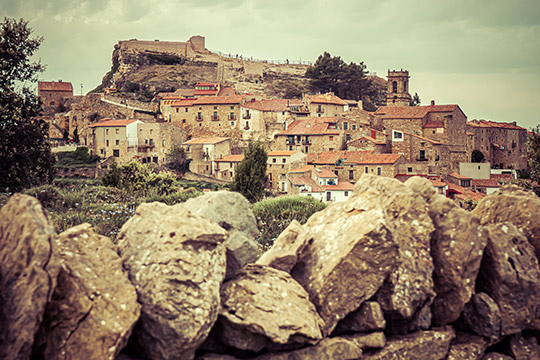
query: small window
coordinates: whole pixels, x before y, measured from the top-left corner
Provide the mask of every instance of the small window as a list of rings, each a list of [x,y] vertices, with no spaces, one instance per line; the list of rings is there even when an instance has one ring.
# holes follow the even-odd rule
[[[188,108],[185,108],[185,112],[188,112]]]
[[[348,123],[346,122],[343,123],[343,128],[344,130],[348,130]]]
[[[177,109],[176,107],[176,113],[180,112],[179,111],[178,107]]]
[[[233,110],[234,110],[234,106],[231,106],[230,109]]]
[[[412,173],[413,172],[413,168],[412,167],[408,167],[407,170],[408,173]]]
[[[115,157],[119,157],[119,151],[118,149],[114,149],[113,152],[113,156]]]
[[[119,134],[119,129],[115,129],[115,133],[118,134]]]
[[[276,158],[273,158],[272,161],[274,163],[276,163]]]
[[[109,144],[109,140],[106,140],[106,145],[108,148]]]
[[[382,175],[382,168],[381,167],[377,167],[377,175]]]
[[[217,110],[219,108],[216,106],[214,106],[214,110]]]
[[[182,123],[186,123],[186,119],[184,119],[183,118]]]
[[[352,124],[352,130],[356,130],[356,125],[354,124]]]
[[[344,191],[344,196],[347,197],[348,197],[348,191]]]
[[[392,140],[395,141],[403,141],[403,133],[399,131],[395,131],[395,129],[392,134]]]
[[[329,136],[329,140],[332,141],[333,141],[333,136]]]
[[[282,163],[286,163],[286,158],[283,158],[282,161]]]
[[[109,133],[109,129],[106,129],[106,135],[110,134]]]
[[[366,165],[365,169],[365,173],[369,173],[369,169]]]
[[[115,140],[115,145],[119,145],[119,140]]]

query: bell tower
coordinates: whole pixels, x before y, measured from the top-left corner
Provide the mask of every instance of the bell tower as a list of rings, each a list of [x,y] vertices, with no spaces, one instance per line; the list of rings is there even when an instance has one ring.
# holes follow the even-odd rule
[[[387,101],[387,106],[410,106],[411,96],[409,93],[409,72],[406,70],[402,70],[398,71],[394,70],[388,70],[388,74]]]

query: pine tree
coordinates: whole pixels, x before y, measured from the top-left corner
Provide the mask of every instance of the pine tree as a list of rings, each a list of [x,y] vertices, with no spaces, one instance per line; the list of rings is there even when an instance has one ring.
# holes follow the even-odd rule
[[[32,32],[23,19],[17,21],[13,19],[5,18],[0,24],[0,191],[14,191],[52,181],[54,174],[54,158],[45,137],[48,132],[48,124],[36,118],[41,108],[41,103],[35,94],[29,89],[28,84],[36,81],[37,74],[43,70],[43,66],[38,62],[31,62],[31,58],[42,42],[42,38],[31,38]]]
[[[262,144],[258,142],[254,142],[249,144],[248,148],[244,151],[244,158],[238,166],[231,189],[242,194],[245,197],[251,202],[259,201],[263,196],[267,162],[267,154]]]

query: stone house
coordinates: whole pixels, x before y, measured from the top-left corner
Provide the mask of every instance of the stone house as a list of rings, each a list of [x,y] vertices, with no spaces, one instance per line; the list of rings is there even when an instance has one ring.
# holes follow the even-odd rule
[[[266,187],[277,192],[286,193],[288,192],[290,187],[287,175],[292,169],[299,168],[306,165],[306,156],[304,153],[294,150],[293,151],[287,150],[282,151],[271,151],[267,153],[267,171],[266,169],[267,182]]]
[[[38,96],[42,101],[44,106],[54,106],[58,107],[62,103],[69,98],[73,98],[73,87],[71,82],[63,82],[61,79],[57,82],[53,81],[49,82],[45,81],[38,81]]]
[[[293,195],[310,196],[320,201],[329,202],[335,202],[347,200],[352,194],[354,188],[353,184],[347,181],[340,181],[337,175],[328,169],[316,167],[312,165],[309,165],[290,171],[287,175],[291,185],[289,193]]]
[[[377,140],[371,137],[367,136],[363,136],[360,138],[347,142],[347,151],[371,151],[378,154],[382,153],[391,152],[387,150],[387,143],[383,141]]]
[[[319,168],[324,168],[333,172],[341,182],[350,182],[354,183],[365,173],[373,174],[388,177],[395,177],[398,173],[398,166],[407,162],[405,158],[402,154],[376,154],[371,151],[337,151],[331,152],[326,151],[322,152],[308,154],[307,161],[308,165],[314,165]]]
[[[369,131],[371,124],[373,120],[373,116],[368,112],[358,108],[354,108],[347,111],[336,117],[337,119],[338,128],[344,131],[345,140],[348,143],[357,139],[363,136],[368,136]]]
[[[104,119],[88,127],[91,130],[87,132],[86,143],[93,153],[105,158],[114,157],[119,163],[133,159],[137,159],[143,163],[152,163],[158,165],[163,165],[166,161],[166,156],[173,145],[180,145],[185,138],[184,133],[172,124],[164,123],[145,123],[139,120],[118,120]]]
[[[229,138],[221,137],[209,137],[205,138],[195,138],[187,141],[182,144],[186,152],[187,158],[191,160],[189,167],[190,171],[196,174],[215,177],[217,167],[216,160],[221,159],[231,154],[231,143]]]
[[[308,153],[326,151],[335,151],[343,149],[345,145],[343,131],[338,129],[336,118],[309,118],[305,119],[296,119],[288,126],[286,130],[278,132],[272,145],[272,150],[282,150],[299,151],[306,154]]]
[[[482,120],[472,120],[467,123],[467,132],[473,133],[470,149],[483,155],[485,161],[490,162],[493,168],[502,169],[508,168],[513,169],[527,169],[527,131],[525,128],[518,126],[515,122],[511,123],[498,122]]]
[[[244,158],[244,154],[237,154],[233,155],[227,155],[220,159],[215,160],[215,177],[220,180],[233,181],[236,173],[237,168],[239,164]]]
[[[306,95],[304,98],[304,102],[307,106],[312,116],[321,117],[334,117],[348,110],[348,104],[343,100],[336,96],[332,93],[325,93],[327,94],[311,95]]]

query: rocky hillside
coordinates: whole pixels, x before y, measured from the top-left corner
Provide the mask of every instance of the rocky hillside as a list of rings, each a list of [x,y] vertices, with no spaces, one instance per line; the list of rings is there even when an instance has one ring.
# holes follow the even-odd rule
[[[37,199],[16,193],[0,211],[0,359],[255,359],[259,360],[314,359],[540,359],[540,270],[538,260],[540,253],[540,198],[511,185],[482,200],[472,213],[457,207],[454,202],[437,193],[429,181],[416,177],[403,184],[394,179],[365,175],[359,180],[350,199],[314,214],[304,226],[294,221],[278,238],[273,247],[258,260],[255,240],[258,230],[247,200],[237,193],[225,192],[210,193],[172,207],[156,202],[139,206],[133,217],[124,224],[115,244],[84,223],[57,235]]]
[[[197,54],[191,57],[168,53],[132,48],[124,48],[116,45],[112,55],[112,69],[104,76],[101,86],[93,91],[98,92],[105,88],[114,87],[121,91],[129,93],[136,93],[140,96],[151,98],[155,92],[167,92],[182,88],[193,88],[197,82],[220,82],[234,87],[238,93],[263,94],[270,97],[301,98],[302,93],[309,93],[309,80],[304,77],[308,65],[285,63],[276,64],[264,61],[254,61],[233,56],[223,56],[210,52]],[[374,83],[382,93],[386,94],[386,87],[378,82]],[[374,104],[379,104],[386,98],[374,99]]]

